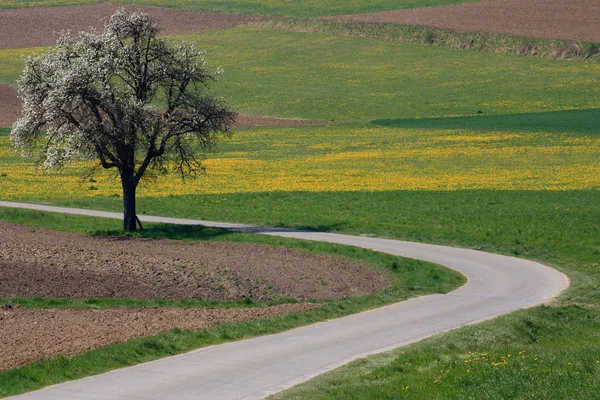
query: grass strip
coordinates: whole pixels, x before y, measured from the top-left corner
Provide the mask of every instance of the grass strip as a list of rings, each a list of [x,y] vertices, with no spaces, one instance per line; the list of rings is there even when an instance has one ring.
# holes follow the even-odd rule
[[[571,278],[571,287],[554,303],[561,305],[577,305],[600,310],[600,224],[600,191],[594,189],[584,190],[482,190],[453,190],[357,192],[282,192],[229,194],[224,202],[221,195],[204,195],[200,206],[196,196],[183,196],[139,198],[140,208],[150,215],[165,215],[177,217],[235,222],[353,234],[360,234],[469,248],[532,259],[557,267]],[[117,200],[97,198],[53,202],[58,205],[115,211],[120,205]],[[1,218],[18,222],[22,220],[17,211],[3,210],[10,215]],[[56,218],[42,214],[36,219]]]
[[[461,50],[468,50],[498,54],[506,54],[560,60],[572,60],[594,62],[600,61],[600,43],[594,42],[539,38],[495,33],[459,31],[432,27],[391,23],[297,18],[288,18],[284,19],[248,23],[247,26],[297,32],[327,34],[368,38],[392,42],[398,42]]]
[[[477,0],[349,0],[342,1],[334,0],[322,0],[318,1],[306,0],[284,1],[260,0],[204,0],[200,2],[193,0],[108,0],[108,2],[120,4],[130,4],[184,9],[228,13],[285,16],[310,17],[318,16],[363,13],[422,7],[458,4],[472,2]],[[60,6],[78,4],[96,4],[99,0],[77,0],[73,1],[61,0],[0,0],[0,8],[14,8]]]
[[[25,308],[40,308],[45,309],[68,308],[102,309],[117,308],[167,307],[190,308],[243,308],[273,306],[283,304],[297,303],[298,301],[294,299],[284,299],[277,301],[259,302],[249,298],[237,301],[219,301],[207,299],[189,300],[156,299],[154,300],[143,300],[124,298],[92,298],[80,299],[58,298],[35,297],[31,298],[18,297],[4,298],[0,297],[0,304],[4,305],[17,306]]]
[[[570,110],[518,114],[496,115],[487,115],[483,114],[471,116],[436,118],[405,118],[372,120],[371,124],[379,126],[393,128],[435,130],[457,130],[498,132],[565,133],[575,138],[579,134],[600,134],[600,125],[596,124],[600,116],[600,109],[594,108],[592,109]]]

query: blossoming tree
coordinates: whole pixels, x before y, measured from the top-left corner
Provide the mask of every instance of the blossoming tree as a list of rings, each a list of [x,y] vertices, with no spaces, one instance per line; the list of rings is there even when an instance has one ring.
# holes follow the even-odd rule
[[[209,93],[209,85],[221,71],[209,71],[203,55],[194,44],[183,42],[172,44],[158,37],[156,24],[146,13],[118,10],[106,23],[102,31],[83,32],[76,35],[62,33],[56,44],[46,53],[26,59],[24,71],[18,82],[20,95],[24,103],[21,118],[14,124],[11,135],[12,143],[27,157],[39,150],[44,168],[60,167],[75,159],[95,160],[104,168],[117,170],[122,184],[124,211],[124,230],[135,231],[139,222],[136,215],[136,189],[141,179],[151,171],[165,172],[172,169],[182,174],[193,174],[201,169],[200,156],[212,147],[220,134],[229,134],[236,115],[225,102]]]

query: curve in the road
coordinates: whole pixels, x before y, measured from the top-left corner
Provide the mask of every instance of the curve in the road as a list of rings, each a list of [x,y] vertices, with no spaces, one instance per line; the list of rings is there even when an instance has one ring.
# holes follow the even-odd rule
[[[394,240],[233,224],[181,219],[140,216],[141,221],[211,226],[257,233],[351,245],[411,258],[437,263],[458,271],[468,278],[468,284],[446,295],[428,295],[373,310],[280,333],[201,349],[192,352],[102,374],[50,387],[13,398],[22,400],[81,399],[131,400],[150,399],[257,399],[292,386],[357,358],[383,351],[420,340],[431,335],[546,302],[568,287],[568,279],[564,274],[537,262],[472,250]],[[122,218],[122,214],[97,211],[6,202],[0,202],[0,206],[112,218]]]

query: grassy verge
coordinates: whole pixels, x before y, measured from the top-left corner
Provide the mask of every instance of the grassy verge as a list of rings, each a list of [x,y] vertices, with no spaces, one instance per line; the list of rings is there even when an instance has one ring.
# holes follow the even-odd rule
[[[192,0],[110,0],[109,2],[121,4],[132,4],[196,10],[248,14],[307,17],[330,15],[335,15],[372,12],[421,7],[457,4],[471,2],[475,0],[347,0],[342,2],[334,0],[311,1],[309,0],[289,1],[251,0],[204,0],[200,2]],[[73,4],[93,4],[101,1],[95,0],[78,0],[74,1],[58,0],[39,0],[35,1],[23,0],[0,0],[0,8],[16,8],[46,6],[59,6]]]
[[[537,38],[512,35],[481,32],[466,32],[422,26],[403,25],[392,23],[303,19],[296,18],[280,20],[257,22],[248,25],[255,27],[279,29],[289,31],[310,33],[331,34],[341,36],[350,36],[431,46],[463,50],[469,50],[499,54],[510,54],[552,59],[573,60],[581,60],[597,62],[600,60],[599,43],[567,40]]]
[[[195,348],[272,333],[373,308],[423,294],[446,292],[464,283],[464,278],[456,273],[436,265],[346,246],[265,236],[229,232],[210,228],[148,224],[147,230],[135,234],[140,237],[194,240],[241,241],[299,248],[312,253],[330,253],[365,262],[373,268],[392,272],[392,286],[374,295],[318,302],[323,306],[311,312],[236,324],[225,324],[206,329],[191,331],[174,330],[165,334],[113,345],[74,357],[61,357],[33,364],[22,368],[0,372],[0,396],[14,395],[52,384],[82,377],[191,350]],[[110,234],[119,235],[120,221],[10,209],[0,209],[0,220],[40,227],[105,235]],[[33,308],[64,307],[102,308],[130,306],[229,307],[263,306],[271,303],[255,303],[251,301],[229,302],[194,301],[173,301],[159,300],[146,302],[128,299],[98,299],[80,300],[35,298],[31,299],[0,299],[0,303],[11,303]]]
[[[44,309],[67,308],[81,308],[102,309],[128,307],[128,308],[157,307],[198,308],[237,308],[260,307],[291,303],[298,303],[293,299],[289,299],[277,301],[263,302],[258,302],[249,298],[237,301],[218,301],[206,299],[194,300],[175,300],[167,299],[143,300],[124,298],[94,298],[78,299],[37,297],[29,298],[20,297],[4,298],[0,297],[0,304],[4,305],[19,306],[25,308],[40,308]]]

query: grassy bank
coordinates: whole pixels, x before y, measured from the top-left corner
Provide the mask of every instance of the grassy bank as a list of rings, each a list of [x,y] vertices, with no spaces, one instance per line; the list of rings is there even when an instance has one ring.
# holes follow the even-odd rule
[[[538,38],[481,32],[466,32],[422,26],[404,25],[391,23],[312,19],[297,19],[289,19],[257,22],[249,25],[256,27],[278,29],[287,31],[361,37],[387,41],[392,41],[429,46],[501,54],[508,54],[550,59],[575,60],[596,62],[600,60],[599,43],[589,42],[580,42],[568,40]]]
[[[275,396],[270,399],[453,399],[586,399],[597,399],[600,374],[600,348],[598,344],[598,327],[600,323],[600,312],[569,305],[569,307],[539,307],[531,310],[521,311],[470,327],[464,328],[394,351],[360,360]]]

